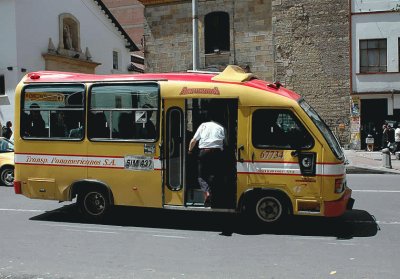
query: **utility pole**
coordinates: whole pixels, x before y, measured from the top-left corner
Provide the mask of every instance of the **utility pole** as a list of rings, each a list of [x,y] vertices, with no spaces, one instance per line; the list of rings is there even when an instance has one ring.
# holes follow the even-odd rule
[[[199,58],[198,39],[198,19],[197,4],[197,0],[192,0],[192,11],[193,39],[193,71],[194,71],[198,70]]]

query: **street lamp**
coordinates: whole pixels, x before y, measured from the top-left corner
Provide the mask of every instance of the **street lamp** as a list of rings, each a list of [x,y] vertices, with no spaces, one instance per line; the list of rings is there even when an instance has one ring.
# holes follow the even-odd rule
[[[193,71],[196,71],[198,68],[199,57],[198,42],[198,21],[197,4],[197,0],[192,0],[192,11],[193,39]]]

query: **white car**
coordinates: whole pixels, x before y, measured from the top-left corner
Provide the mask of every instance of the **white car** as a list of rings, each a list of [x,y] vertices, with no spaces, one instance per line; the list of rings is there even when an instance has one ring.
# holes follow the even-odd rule
[[[0,181],[1,185],[9,186],[13,186],[14,176],[14,146],[13,142],[3,137],[0,137]]]

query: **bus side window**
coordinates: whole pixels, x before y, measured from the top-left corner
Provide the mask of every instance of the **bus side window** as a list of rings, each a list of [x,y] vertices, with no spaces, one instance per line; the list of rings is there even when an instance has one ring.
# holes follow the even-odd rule
[[[253,146],[261,149],[265,148],[290,149],[296,149],[298,148],[307,149],[313,146],[313,140],[311,136],[301,123],[290,110],[274,109],[260,109],[253,112],[252,129],[252,138]]]
[[[65,140],[82,139],[84,133],[71,137],[70,135],[72,129],[81,127],[83,130],[84,120],[84,86],[81,84],[36,84],[24,86],[22,97],[23,107],[21,115],[21,135],[24,139],[37,138],[47,140]]]

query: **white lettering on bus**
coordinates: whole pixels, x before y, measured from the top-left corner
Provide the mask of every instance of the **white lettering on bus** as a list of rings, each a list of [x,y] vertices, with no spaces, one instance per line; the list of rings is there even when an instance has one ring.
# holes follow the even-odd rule
[[[94,160],[86,159],[88,160],[80,159],[75,159],[77,160],[71,159],[65,159],[54,157],[51,162],[52,164],[56,164],[75,165],[86,165],[90,166],[101,165],[101,161],[99,160]]]
[[[39,157],[38,158],[34,157],[28,155],[26,161],[28,163],[35,163],[46,164],[48,162],[47,158],[43,158]]]

